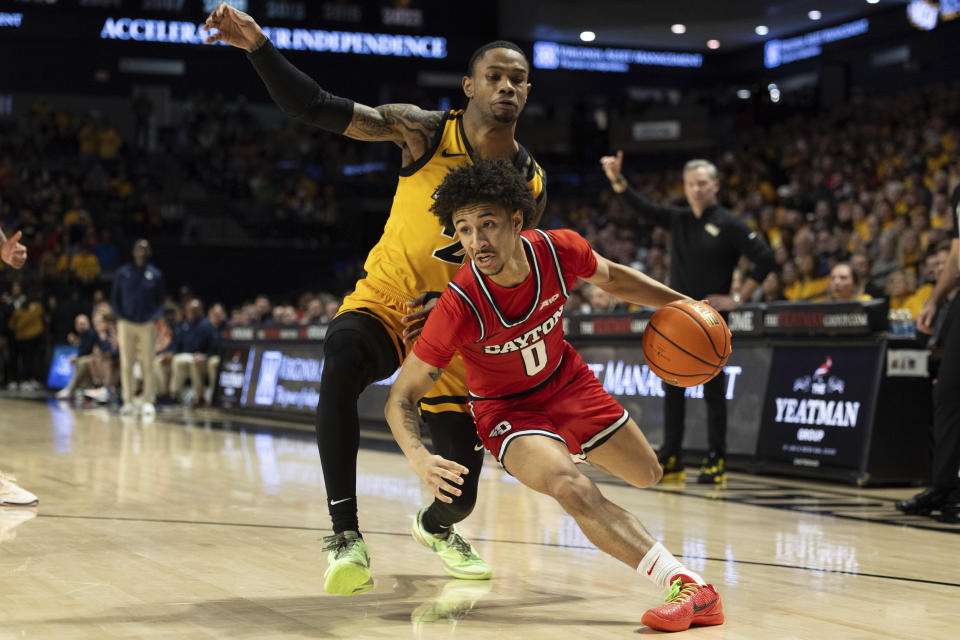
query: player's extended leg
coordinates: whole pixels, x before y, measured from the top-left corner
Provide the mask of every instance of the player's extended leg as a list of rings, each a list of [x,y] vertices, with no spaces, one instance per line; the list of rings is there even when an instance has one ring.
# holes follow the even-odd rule
[[[654,485],[661,480],[662,470],[656,455],[639,426],[631,418],[601,445],[587,452],[586,459],[591,465],[611,475],[618,477],[639,488],[645,488]]]
[[[387,377],[395,371],[398,365],[396,352],[384,327],[374,318],[358,312],[347,312],[336,317],[329,325],[324,344],[324,367],[320,382],[316,424],[317,438],[334,535],[325,538],[325,550],[329,551],[328,566],[325,576],[325,589],[329,594],[352,595],[369,590],[373,585],[370,575],[370,553],[359,532],[356,493],[356,463],[359,446],[359,421],[357,403],[360,393],[373,382]]]
[[[503,457],[504,467],[524,484],[537,491],[554,497],[577,522],[583,532],[598,548],[632,567],[662,588],[671,587],[666,604],[648,611],[643,616],[643,623],[656,629],[673,631],[685,629],[692,625],[710,625],[723,623],[722,607],[719,596],[713,587],[705,584],[700,576],[686,568],[660,543],[656,542],[636,517],[605,498],[595,483],[577,470],[564,444],[547,436],[525,435],[513,439]],[[614,434],[598,451],[616,441],[625,442],[628,436]]]
[[[474,421],[470,415],[458,412],[425,413],[423,417],[430,430],[434,450],[438,455],[461,464],[469,469],[469,473],[463,476],[464,484],[458,486],[462,495],[452,497],[453,503],[446,503],[435,499],[432,504],[419,511],[414,520],[412,531],[414,539],[421,544],[433,550],[439,555],[448,574],[459,579],[489,579],[492,574],[491,568],[476,552],[472,546],[459,532],[454,525],[469,516],[475,506],[479,481],[484,457],[484,449],[478,437]]]
[[[632,567],[637,567],[644,556],[656,542],[636,517],[606,499],[594,482],[581,473],[573,462],[566,447],[555,439],[538,435],[525,435],[513,439],[503,457],[504,467],[521,482],[535,491],[552,496],[576,521],[587,538],[600,549]],[[607,443],[615,441],[617,433]],[[605,444],[598,451],[609,445]]]

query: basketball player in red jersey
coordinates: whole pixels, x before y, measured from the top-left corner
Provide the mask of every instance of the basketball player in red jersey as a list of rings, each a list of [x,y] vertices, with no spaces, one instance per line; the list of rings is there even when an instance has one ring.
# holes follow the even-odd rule
[[[521,231],[535,204],[521,177],[505,163],[481,161],[451,171],[438,189],[432,210],[444,225],[452,225],[469,258],[442,295],[391,390],[385,411],[391,430],[415,471],[439,501],[451,501],[468,475],[481,472],[430,453],[422,445],[416,404],[459,350],[466,364],[466,381],[478,433],[485,446],[508,471],[528,487],[555,498],[595,545],[670,591],[665,605],[646,611],[641,622],[657,630],[678,631],[693,625],[720,625],[724,618],[717,590],[687,568],[651,536],[636,517],[604,498],[596,484],[576,469],[575,461],[585,461],[640,488],[657,484],[662,472],[655,454],[638,426],[604,389],[562,333],[562,309],[570,288],[579,277],[626,301],[658,308],[684,296],[637,271],[600,257],[581,236],[571,231]]]

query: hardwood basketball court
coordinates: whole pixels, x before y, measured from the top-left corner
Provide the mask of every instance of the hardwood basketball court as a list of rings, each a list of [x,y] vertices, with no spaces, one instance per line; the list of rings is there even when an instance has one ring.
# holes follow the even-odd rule
[[[320,465],[312,432],[296,425],[235,418],[214,412],[165,411],[151,424],[100,410],[74,410],[55,404],[0,398],[0,467],[41,498],[37,509],[0,509],[0,638],[544,638],[622,638],[658,634],[639,623],[643,612],[663,599],[649,582],[594,548],[554,502],[521,486],[487,457],[477,510],[460,528],[496,572],[490,582],[459,581],[446,576],[438,560],[408,535],[412,517],[427,495],[386,432],[365,432],[359,459],[360,522],[373,555],[375,590],[353,598],[327,596],[321,585],[326,562],[319,538],[330,533]],[[960,594],[960,527],[896,513],[892,500],[912,494],[915,489],[868,489],[732,473],[726,489],[693,485],[639,490],[588,470],[611,500],[634,512],[672,552],[718,587],[724,599],[726,625],[686,631],[677,637],[740,639],[957,638],[955,603]]]

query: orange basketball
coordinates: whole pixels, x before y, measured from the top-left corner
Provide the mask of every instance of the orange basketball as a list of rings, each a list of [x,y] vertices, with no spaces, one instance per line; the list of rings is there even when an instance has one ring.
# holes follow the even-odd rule
[[[716,310],[704,303],[678,300],[661,308],[653,315],[644,331],[642,340],[645,359],[650,369],[666,382],[674,386],[689,387],[698,385],[710,380],[720,373],[731,352],[731,334],[725,322]]]

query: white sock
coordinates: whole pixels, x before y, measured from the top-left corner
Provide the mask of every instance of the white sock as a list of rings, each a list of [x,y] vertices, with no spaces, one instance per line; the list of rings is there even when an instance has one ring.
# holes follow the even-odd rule
[[[638,566],[637,571],[649,579],[662,589],[669,587],[671,579],[678,574],[687,575],[699,584],[706,584],[700,575],[688,569],[667,550],[659,541],[645,555]]]

